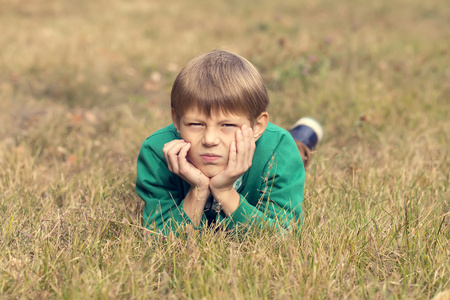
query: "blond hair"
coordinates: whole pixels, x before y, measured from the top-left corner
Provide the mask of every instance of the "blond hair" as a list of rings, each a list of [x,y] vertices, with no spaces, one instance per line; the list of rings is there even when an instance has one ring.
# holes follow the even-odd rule
[[[244,113],[251,121],[257,118],[261,113],[266,111],[269,101],[267,89],[257,69],[246,59],[238,55],[222,50],[215,50],[192,59],[181,71],[178,75],[173,85],[171,93],[171,106],[178,117],[182,117],[186,110],[192,107],[196,108],[208,117],[219,112],[224,113]]]

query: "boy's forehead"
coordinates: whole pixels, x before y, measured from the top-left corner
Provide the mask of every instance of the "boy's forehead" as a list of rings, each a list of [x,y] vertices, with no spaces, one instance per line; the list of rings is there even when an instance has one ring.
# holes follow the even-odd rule
[[[184,118],[191,118],[212,119],[248,119],[248,117],[246,114],[239,112],[226,111],[218,110],[211,111],[211,114],[208,116],[207,114],[196,107],[187,108],[183,115]]]

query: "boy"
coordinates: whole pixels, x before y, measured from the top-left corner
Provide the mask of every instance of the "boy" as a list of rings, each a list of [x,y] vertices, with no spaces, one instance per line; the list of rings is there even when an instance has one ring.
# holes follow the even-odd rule
[[[266,87],[256,68],[244,58],[226,51],[219,50],[204,54],[190,61],[177,76],[171,92],[172,124],[157,131],[144,141],[138,158],[136,186],[138,195],[144,200],[143,226],[166,234],[190,226],[200,229],[211,223],[218,223],[225,229],[241,230],[245,228],[269,226],[280,230],[289,229],[301,219],[305,172],[301,157],[293,138],[287,131],[270,123],[267,108],[269,101]]]

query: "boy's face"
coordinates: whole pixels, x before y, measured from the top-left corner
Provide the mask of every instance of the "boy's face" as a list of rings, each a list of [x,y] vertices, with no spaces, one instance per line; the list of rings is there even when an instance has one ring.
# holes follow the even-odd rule
[[[251,127],[251,123],[247,116],[243,114],[227,114],[219,113],[211,115],[211,117],[207,117],[195,108],[186,110],[183,116],[179,118],[174,117],[174,124],[183,140],[191,144],[191,147],[187,155],[188,160],[204,174],[208,177],[213,177],[225,169],[227,165],[231,142],[235,141],[236,131],[244,125]]]

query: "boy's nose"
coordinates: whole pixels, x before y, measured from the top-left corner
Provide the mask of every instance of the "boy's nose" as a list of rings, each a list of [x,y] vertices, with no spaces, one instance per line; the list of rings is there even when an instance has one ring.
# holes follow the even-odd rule
[[[205,130],[202,141],[203,144],[207,146],[214,146],[218,144],[219,142],[219,138],[217,132],[213,129],[208,129],[206,130]]]

